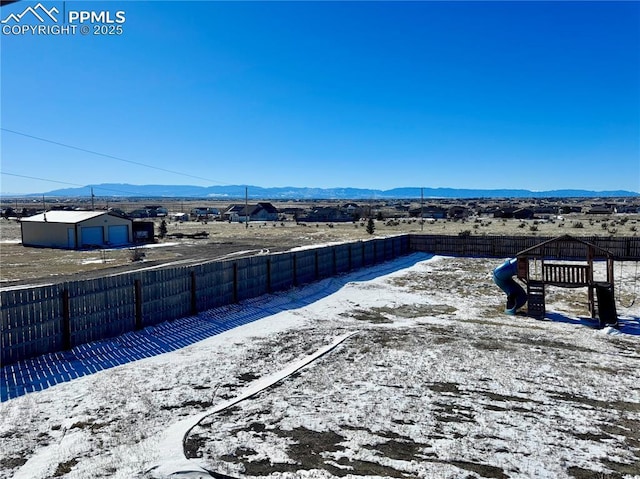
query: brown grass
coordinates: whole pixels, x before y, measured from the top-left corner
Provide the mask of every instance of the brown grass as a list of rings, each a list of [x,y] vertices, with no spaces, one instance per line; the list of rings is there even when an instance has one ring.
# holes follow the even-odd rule
[[[258,251],[262,249],[277,251],[294,247],[335,242],[353,241],[399,234],[415,233],[456,235],[468,230],[473,235],[517,235],[554,236],[568,233],[578,236],[602,235],[611,236],[610,232],[615,230],[614,236],[633,236],[640,221],[640,215],[592,217],[574,214],[566,216],[565,221],[519,220],[507,220],[492,218],[475,218],[463,220],[435,220],[422,224],[416,219],[402,218],[394,222],[376,221],[374,235],[367,234],[365,222],[337,223],[333,224],[317,223],[298,225],[293,221],[270,223],[251,223],[248,228],[243,224],[220,222],[168,222],[168,234],[206,231],[209,235],[207,239],[168,238],[157,242],[169,246],[144,249],[144,266],[192,259],[205,261],[244,251]],[[66,275],[132,267],[132,254],[129,248],[86,251],[73,251],[45,248],[23,247],[20,243],[21,235],[20,224],[14,220],[0,219],[0,283],[5,285],[27,280],[59,278]],[[155,219],[156,234],[161,220]],[[580,222],[584,228],[571,227]]]

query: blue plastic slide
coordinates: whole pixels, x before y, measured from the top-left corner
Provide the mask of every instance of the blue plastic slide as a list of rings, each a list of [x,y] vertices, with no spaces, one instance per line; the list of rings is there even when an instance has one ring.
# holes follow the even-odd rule
[[[505,313],[511,315],[515,315],[516,311],[524,305],[527,301],[527,295],[524,290],[513,278],[517,273],[517,260],[514,258],[507,261],[500,266],[494,269],[493,274],[494,281],[507,295],[507,301],[505,309]]]

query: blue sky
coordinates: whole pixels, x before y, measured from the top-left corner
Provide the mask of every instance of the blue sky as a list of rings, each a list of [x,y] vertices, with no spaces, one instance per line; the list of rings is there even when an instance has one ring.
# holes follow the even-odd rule
[[[631,2],[174,2],[168,1],[136,2],[115,0],[108,2],[41,2],[62,11],[125,11],[122,35],[1,35],[1,135],[2,171],[0,192],[11,193],[45,192],[65,186],[103,183],[225,185],[391,188],[406,186],[424,187],[627,190],[640,191],[640,2]],[[17,2],[0,10],[3,18],[36,2]],[[28,135],[119,158],[127,162],[23,136]],[[42,181],[14,175],[48,179]]]

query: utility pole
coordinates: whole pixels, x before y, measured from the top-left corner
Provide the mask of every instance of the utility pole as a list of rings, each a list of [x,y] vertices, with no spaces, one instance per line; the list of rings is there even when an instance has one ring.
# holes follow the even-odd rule
[[[423,231],[424,225],[424,216],[423,212],[424,206],[424,189],[425,188],[421,187],[421,209],[420,217],[421,231]]]
[[[94,200],[95,196],[93,191],[93,187],[91,187],[91,199],[92,211],[95,211],[95,207]]]
[[[248,188],[246,185],[245,190],[245,228],[248,229]]]

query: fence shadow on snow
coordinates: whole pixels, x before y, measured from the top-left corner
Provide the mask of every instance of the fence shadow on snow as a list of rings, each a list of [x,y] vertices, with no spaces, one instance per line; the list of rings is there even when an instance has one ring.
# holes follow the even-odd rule
[[[197,314],[150,326],[138,331],[131,331],[114,338],[78,345],[67,351],[46,354],[33,358],[21,360],[13,364],[3,367],[0,388],[0,402],[32,392],[41,390],[86,375],[117,366],[179,349],[232,329],[284,311],[301,308],[333,294],[350,282],[368,281],[412,266],[433,256],[425,253],[415,253],[384,263],[332,277],[304,286],[245,300],[239,303],[217,307]]]

